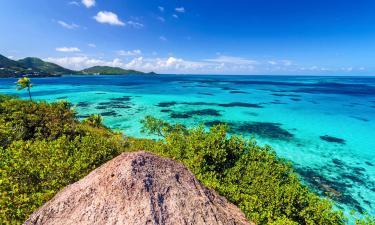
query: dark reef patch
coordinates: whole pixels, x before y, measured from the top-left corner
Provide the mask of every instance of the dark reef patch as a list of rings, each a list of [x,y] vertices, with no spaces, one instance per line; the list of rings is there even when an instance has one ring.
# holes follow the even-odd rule
[[[365,164],[370,165],[368,166],[373,166],[375,165],[370,162],[366,161],[365,160]]]
[[[189,118],[192,116],[185,113],[180,113],[174,112],[170,114],[170,118],[174,118],[183,119]]]
[[[234,88],[229,87],[221,87],[221,90],[234,91],[239,90]]]
[[[221,116],[221,114],[219,110],[211,109],[204,109],[200,110],[194,110],[186,112],[186,113],[190,115],[207,116]]]
[[[99,105],[94,108],[99,109],[106,109],[110,108],[117,109],[128,109],[132,107],[127,103],[126,104],[122,102],[118,101],[111,101],[109,102],[101,102],[97,104]]]
[[[252,135],[253,134],[257,135],[261,137],[281,140],[288,141],[294,137],[294,135],[288,131],[282,128],[280,123],[260,122],[227,122],[216,120],[212,120],[214,121],[209,121],[205,122],[205,125],[209,127],[212,126],[220,124],[227,124],[229,128],[228,132],[232,134],[248,134]]]
[[[101,95],[105,94],[107,93],[98,92],[94,94]]]
[[[109,111],[107,112],[103,112],[99,114],[102,116],[109,116],[114,117],[119,115],[114,111]]]
[[[369,122],[371,120],[362,117],[352,116],[349,117],[365,122]]]
[[[295,168],[295,170],[309,185],[313,189],[323,196],[329,197],[335,200],[340,203],[348,205],[357,210],[358,212],[363,213],[364,209],[358,201],[352,197],[350,189],[353,185],[343,179],[331,179],[327,178],[315,170],[307,167],[308,168]]]
[[[290,100],[298,102],[299,101],[301,101],[301,99],[297,98],[290,98]]]
[[[198,92],[199,95],[203,95],[212,96],[215,94],[203,92]]]
[[[242,123],[236,123],[230,130],[235,133],[244,133],[253,134],[266,138],[274,139],[283,140],[287,141],[294,137],[294,135],[286,130],[282,128],[280,123],[260,122],[246,122]]]
[[[327,135],[323,135],[325,136],[320,136],[320,139],[324,140],[324,141],[332,143],[344,144],[347,142],[343,139]]]
[[[183,112],[172,112],[170,115],[171,118],[190,118],[194,116],[212,116],[217,117],[221,116],[221,114],[219,110],[211,109],[204,109],[200,110],[194,110]]]
[[[282,102],[279,100],[275,100],[268,103],[270,104],[283,105],[287,104],[289,103]]]
[[[90,106],[90,103],[88,102],[80,102],[75,105],[78,107],[83,107],[81,108],[88,107]]]
[[[178,104],[178,103],[174,101],[169,101],[171,102],[160,102],[155,106],[165,108],[173,106]]]
[[[200,102],[182,102],[178,104],[193,106],[215,106],[218,104],[214,103]]]
[[[224,124],[228,125],[232,125],[229,123],[229,124],[225,122],[217,120],[212,120],[214,121],[208,121],[204,123],[205,126],[210,127],[223,124],[224,126]]]
[[[293,94],[286,94],[274,93],[270,95],[281,97],[301,97],[301,95]]]
[[[67,96],[64,96],[56,98],[57,100],[61,100],[66,99],[69,97]]]
[[[164,110],[160,110],[160,112],[166,113],[173,112],[173,110],[167,109],[162,109]]]
[[[111,101],[131,101],[132,97],[130,96],[124,96],[122,97],[114,98],[110,98]]]
[[[223,107],[238,107],[255,108],[262,108],[264,107],[259,104],[247,103],[241,102],[231,102],[233,103],[218,104],[218,106]]]
[[[78,115],[76,116],[80,119],[84,119],[89,117],[91,115],[87,115],[86,114],[82,115]]]
[[[259,116],[259,114],[254,112],[245,112],[245,114],[252,116]]]
[[[249,92],[243,91],[238,91],[234,90],[236,91],[231,91],[228,93],[235,94],[249,94]]]

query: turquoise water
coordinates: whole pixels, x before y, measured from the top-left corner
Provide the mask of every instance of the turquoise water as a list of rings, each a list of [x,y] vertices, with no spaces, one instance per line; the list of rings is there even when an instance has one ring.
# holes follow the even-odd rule
[[[296,170],[302,178],[313,190],[322,195],[328,191],[339,207],[344,209],[347,215],[352,208],[359,213],[366,212],[375,215],[375,78],[367,77],[309,77],[275,76],[240,76],[176,75],[138,76],[67,76],[59,78],[46,78],[32,79],[34,85],[32,92],[34,99],[51,101],[65,99],[73,103],[81,119],[90,114],[102,114],[106,125],[114,129],[120,130],[130,136],[145,137],[140,131],[140,120],[148,114],[175,123],[182,123],[189,126],[204,124],[208,126],[221,122],[227,122],[231,127],[230,133],[241,134],[248,137],[255,136],[260,145],[270,144],[279,155],[292,161]],[[19,95],[26,98],[26,93],[15,91],[15,79],[0,79],[0,93]]]

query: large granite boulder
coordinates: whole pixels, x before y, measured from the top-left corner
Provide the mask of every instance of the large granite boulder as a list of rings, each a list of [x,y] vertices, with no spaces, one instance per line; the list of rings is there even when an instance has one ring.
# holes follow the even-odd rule
[[[33,213],[24,224],[29,225],[45,224],[52,225],[74,225],[85,224],[90,225],[119,224],[123,225],[168,224],[172,225],[183,224],[210,224],[215,225],[219,224],[228,225],[253,224],[248,222],[241,210],[214,191],[203,186],[187,168],[172,160],[144,152],[123,154],[108,162],[92,172],[81,180],[63,189],[55,197]]]

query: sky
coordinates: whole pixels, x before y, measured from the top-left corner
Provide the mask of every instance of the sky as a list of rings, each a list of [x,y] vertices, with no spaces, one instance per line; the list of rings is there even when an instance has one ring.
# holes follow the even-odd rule
[[[115,66],[149,72],[192,74],[259,74],[282,75],[375,75],[375,0],[369,0],[190,0],[0,0],[0,54],[15,59],[19,59],[30,56],[41,58],[68,68],[77,70],[96,65]]]

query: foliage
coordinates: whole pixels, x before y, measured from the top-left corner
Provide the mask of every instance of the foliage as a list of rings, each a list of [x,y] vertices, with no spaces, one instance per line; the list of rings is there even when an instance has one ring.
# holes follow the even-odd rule
[[[359,219],[356,221],[356,225],[375,225],[375,217],[371,217],[370,215],[366,215],[365,218],[361,219]]]
[[[23,77],[17,80],[19,81],[16,82],[17,86],[17,90],[22,90],[26,88],[28,92],[30,100],[33,100],[31,99],[31,95],[30,88],[32,87],[31,80],[27,77]]]
[[[144,74],[143,72],[132,70],[126,70],[118,67],[100,66],[95,66],[83,70],[79,73],[86,74],[91,74],[110,75],[118,75],[135,74]]]
[[[125,143],[121,135],[114,133],[103,127],[93,127],[86,123],[80,123],[75,117],[75,113],[70,109],[70,105],[65,102],[61,102],[49,104],[44,102],[39,103],[14,99],[0,100],[0,205],[0,224],[20,224],[36,209],[47,201],[63,187],[78,180],[97,167],[116,156],[122,151]]]
[[[190,129],[169,129],[174,126],[149,116],[143,121],[145,128],[157,135],[165,137],[152,146],[147,141],[143,148],[182,162],[207,186],[213,188],[242,209],[248,218],[258,224],[332,224],[345,224],[342,213],[333,209],[331,204],[328,200],[319,198],[300,183],[290,164],[278,158],[275,153],[268,147],[259,147],[254,140],[246,140],[238,136],[227,137],[227,127],[222,125],[214,126],[208,132],[202,127]]]
[[[90,126],[99,128],[100,127],[104,127],[103,123],[103,119],[100,115],[94,114],[96,115],[91,115],[85,119],[84,119],[83,123],[90,125]]]

